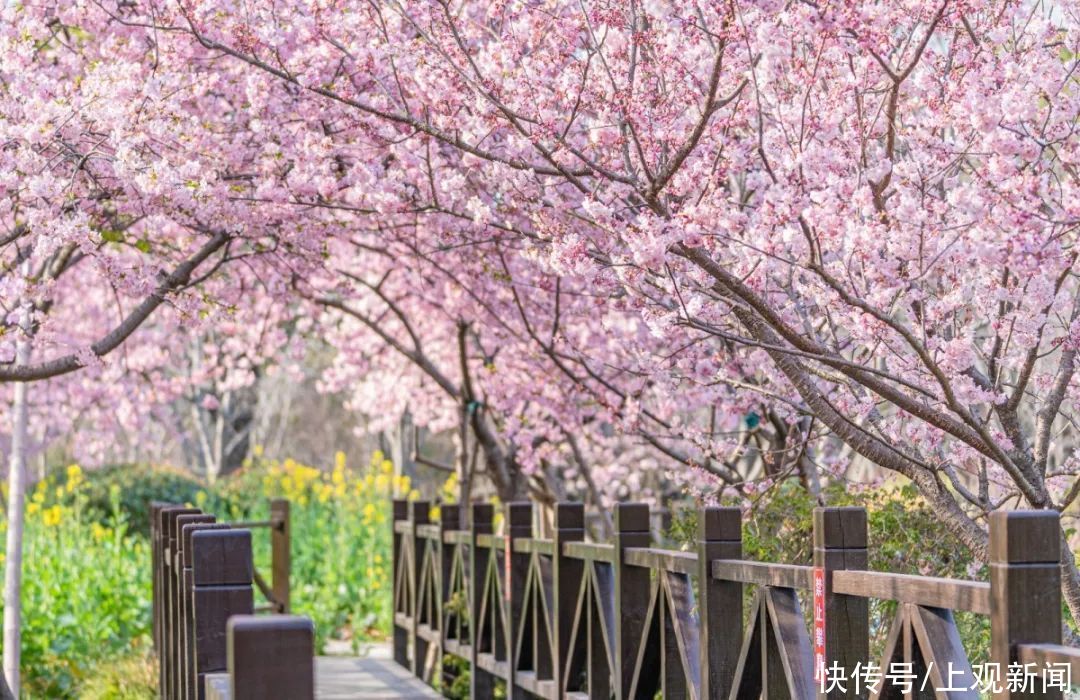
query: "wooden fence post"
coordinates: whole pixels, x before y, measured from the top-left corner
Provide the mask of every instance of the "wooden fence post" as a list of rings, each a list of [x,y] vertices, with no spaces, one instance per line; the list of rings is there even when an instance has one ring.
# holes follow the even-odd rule
[[[152,580],[152,641],[154,651],[160,654],[161,648],[160,634],[161,630],[160,610],[162,603],[161,583],[162,565],[160,522],[160,511],[171,504],[158,501],[151,501],[149,507]]]
[[[188,514],[177,517],[175,527],[177,536],[176,555],[178,586],[175,605],[176,615],[174,622],[177,645],[174,659],[176,671],[173,690],[176,696],[182,699],[193,698],[193,684],[188,682],[188,648],[191,643],[190,634],[191,610],[190,595],[191,585],[190,554],[185,550],[190,549],[190,536],[189,531],[195,528],[210,526],[216,522],[216,518],[208,514]]]
[[[394,620],[393,625],[393,653],[394,659],[400,666],[408,668],[408,645],[409,631],[396,623],[396,616],[399,611],[408,610],[410,599],[407,582],[408,578],[407,571],[402,570],[401,553],[404,545],[403,534],[398,532],[397,523],[406,521],[408,517],[408,501],[404,499],[395,499],[393,503],[392,530],[392,612]],[[403,585],[398,589],[398,581]]]
[[[993,694],[995,698],[1006,700],[1043,698],[1060,699],[1063,694],[1057,690],[1042,690],[1042,683],[1038,681],[1030,691],[1010,691],[1006,682],[1009,665],[1018,662],[1017,645],[1023,643],[1060,644],[1062,637],[1062,620],[1060,576],[1061,538],[1058,513],[1052,511],[1000,511],[990,514],[991,652],[991,662],[998,664],[1003,692]]]
[[[180,630],[182,641],[181,648],[181,657],[178,662],[181,669],[180,673],[181,693],[184,698],[197,698],[199,694],[198,681],[195,668],[194,591],[192,544],[191,538],[194,532],[208,530],[230,530],[230,525],[215,522],[211,520],[182,525],[181,530],[181,575],[183,583],[183,597],[181,603],[181,617]]]
[[[814,566],[824,570],[825,596],[825,670],[837,664],[849,679],[857,664],[867,664],[869,660],[869,612],[867,598],[833,593],[831,572],[844,569],[857,570],[866,569],[868,564],[866,510],[859,507],[825,508],[815,508],[813,518]],[[842,692],[839,685],[828,693],[822,691],[823,684],[817,684],[817,697],[831,700],[847,697],[858,697],[854,683],[845,679],[846,692]]]
[[[227,667],[226,624],[229,617],[238,614],[253,614],[253,568],[250,531],[242,529],[194,531],[191,538],[193,592],[192,599],[197,699],[202,700],[204,693],[203,677],[207,674],[224,671]]]
[[[450,602],[454,559],[456,544],[447,545],[445,539],[448,532],[461,530],[462,507],[455,504],[441,504],[440,509],[440,536],[438,546],[438,555],[440,578],[436,613],[440,644],[437,656],[440,669],[440,679],[444,688],[454,680],[442,665],[449,633],[446,616],[445,606]]]
[[[483,634],[479,624],[484,588],[484,580],[488,567],[492,549],[478,547],[476,543],[478,534],[493,534],[493,507],[489,504],[472,504],[470,539],[469,620],[470,642],[470,698],[494,698],[495,677],[490,673],[481,669],[478,663],[480,642]]]
[[[741,509],[732,507],[706,507],[701,511],[698,526],[698,565],[699,595],[698,599],[699,629],[699,646],[701,677],[701,699],[706,700],[726,700],[730,694],[739,657],[743,633],[743,588],[742,583],[716,580],[712,576],[712,561],[718,559],[742,559],[742,534]]]
[[[429,645],[427,640],[420,636],[419,629],[421,616],[420,605],[421,593],[420,589],[425,541],[418,535],[417,526],[430,524],[430,501],[413,501],[410,508],[410,527],[411,547],[410,568],[413,584],[410,593],[413,605],[410,634],[412,643],[413,654],[411,667],[413,674],[420,678],[424,678],[425,664]]]
[[[555,647],[554,672],[558,698],[565,698],[566,677],[572,630],[577,599],[584,571],[583,561],[564,556],[563,545],[567,542],[584,541],[585,527],[584,507],[582,503],[556,503],[552,564],[553,594],[553,634]]]
[[[230,700],[263,700],[267,698],[287,698],[291,700],[314,700],[314,628],[310,618],[295,616],[260,617],[241,615],[229,618],[227,630],[227,664],[231,688]]]
[[[515,679],[517,662],[518,628],[523,613],[525,596],[525,587],[531,554],[515,552],[513,548],[513,538],[530,538],[532,534],[533,507],[531,501],[517,501],[506,504],[505,553],[508,565],[505,582],[509,604],[506,617],[507,633],[507,651],[508,671],[506,680],[507,686],[506,698],[525,700],[527,696],[526,690],[515,687]]]
[[[270,518],[273,524],[271,531],[271,558],[272,574],[271,585],[277,614],[289,614],[291,607],[290,597],[291,593],[291,537],[290,502],[286,499],[273,499],[270,504]]]
[[[161,636],[159,686],[163,699],[172,700],[177,699],[177,658],[179,646],[178,633],[178,607],[181,590],[181,581],[177,553],[176,521],[181,515],[200,514],[198,509],[179,506],[161,508],[160,515],[162,583]]]
[[[640,503],[616,504],[615,515],[614,568],[614,585],[615,635],[614,666],[611,670],[615,685],[615,697],[619,700],[629,700],[638,648],[642,637],[651,594],[651,572],[647,568],[631,566],[624,563],[624,549],[632,547],[649,547],[651,539],[649,505]],[[598,695],[590,685],[590,696],[605,695],[602,691]],[[599,679],[590,672],[590,684]]]

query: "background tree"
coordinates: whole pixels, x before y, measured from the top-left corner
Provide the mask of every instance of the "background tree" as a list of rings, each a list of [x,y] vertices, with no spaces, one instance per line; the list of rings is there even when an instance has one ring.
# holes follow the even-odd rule
[[[290,114],[331,141],[306,167],[329,173],[346,164],[317,197],[382,214],[402,210],[453,176],[483,193],[473,211],[428,211],[423,231],[437,239],[459,215],[520,231],[552,268],[583,271],[608,299],[608,284],[622,289],[652,329],[676,347],[691,340],[684,357],[716,366],[705,382],[672,367],[677,393],[693,382],[714,387],[719,401],[731,386],[759,392],[788,417],[806,416],[861,458],[913,481],[961,541],[978,554],[986,551],[985,514],[1015,504],[1066,511],[1080,492],[1072,457],[1075,347],[1076,136],[1078,20],[1072,7],[987,1],[958,3],[913,1],[819,6],[794,3],[637,4],[381,3],[341,15],[316,3],[255,3],[240,13],[217,7],[175,12],[168,19],[213,55],[247,66],[268,92],[292,90],[305,96]],[[1075,620],[1080,614],[1080,576],[1070,554],[1063,565],[1065,594]],[[730,370],[733,357],[758,370],[755,383]],[[353,146],[363,138],[386,147],[378,153]]]

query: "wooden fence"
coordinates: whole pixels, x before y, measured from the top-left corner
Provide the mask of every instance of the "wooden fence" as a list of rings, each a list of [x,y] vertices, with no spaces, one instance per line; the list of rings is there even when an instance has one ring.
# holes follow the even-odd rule
[[[867,571],[868,541],[866,511],[856,508],[818,508],[814,514],[812,567],[742,560],[742,518],[739,509],[712,507],[701,510],[695,552],[652,547],[647,504],[616,505],[614,542],[603,544],[587,542],[582,504],[558,503],[551,538],[534,537],[532,503],[506,504],[501,535],[494,534],[492,505],[472,504],[468,527],[461,506],[441,505],[441,523],[430,521],[430,503],[395,501],[393,524],[393,647],[395,660],[425,680],[450,682],[461,664],[442,663],[445,655],[469,662],[471,698],[494,698],[497,683],[505,684],[506,698],[653,698],[661,691],[664,699],[765,698],[978,698],[983,687],[995,698],[1061,698],[1062,675],[1080,680],[1080,649],[1062,646],[1061,539],[1057,513],[1026,511],[994,513],[990,520],[990,582],[957,580]],[[874,660],[881,674],[908,669],[912,678],[884,677],[875,690],[853,681],[859,669],[871,669],[869,600],[897,602],[882,658]],[[961,642],[953,611],[990,616],[990,661],[974,669]],[[802,599],[811,603],[811,616],[804,617]],[[841,690],[837,668],[848,678]]]
[[[250,700],[279,697],[300,700],[314,698],[313,646],[315,634],[310,619],[282,614],[255,618],[254,583],[268,599],[270,612],[285,613],[289,608],[289,502],[273,501],[270,521],[234,524],[218,523],[213,515],[194,508],[162,503],[151,503],[153,587],[153,639],[159,662],[159,695],[167,700]],[[251,527],[267,527],[271,529],[272,579],[268,585],[253,566]]]

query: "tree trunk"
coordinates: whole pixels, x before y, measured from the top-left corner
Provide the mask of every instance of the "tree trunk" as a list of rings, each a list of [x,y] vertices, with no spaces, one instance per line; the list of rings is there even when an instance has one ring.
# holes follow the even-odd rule
[[[3,597],[4,602],[3,621],[3,667],[7,688],[0,690],[0,694],[7,690],[7,697],[18,698],[20,683],[21,591],[25,496],[27,469],[28,415],[28,382],[20,382],[15,385],[12,412],[13,421],[11,449],[9,463],[5,578]],[[16,362],[24,366],[29,364],[31,345],[28,333],[30,322],[30,310],[25,308],[21,322],[23,333],[17,343],[16,352]]]

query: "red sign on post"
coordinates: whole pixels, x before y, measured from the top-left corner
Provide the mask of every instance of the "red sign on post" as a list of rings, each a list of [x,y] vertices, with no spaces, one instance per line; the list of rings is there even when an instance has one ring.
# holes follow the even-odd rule
[[[822,687],[825,679],[825,575],[824,568],[814,567],[813,574],[813,607],[814,615],[813,622],[814,666],[814,682]]]

